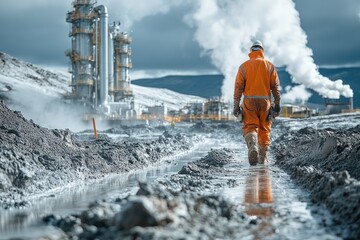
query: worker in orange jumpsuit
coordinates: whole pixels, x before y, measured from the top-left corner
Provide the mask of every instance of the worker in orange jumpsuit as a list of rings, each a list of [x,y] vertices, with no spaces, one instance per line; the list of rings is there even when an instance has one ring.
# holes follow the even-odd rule
[[[235,80],[234,97],[234,106],[233,113],[236,117],[242,113],[243,128],[243,133],[248,149],[248,156],[250,165],[262,164],[267,161],[267,152],[271,142],[270,137],[272,123],[269,119],[270,108],[272,108],[274,115],[278,117],[280,110],[280,85],[277,72],[273,64],[264,58],[264,51],[263,44],[259,41],[255,41],[250,48],[249,59],[240,66]],[[271,105],[271,92],[275,102]],[[240,104],[242,94],[244,98],[240,108]]]

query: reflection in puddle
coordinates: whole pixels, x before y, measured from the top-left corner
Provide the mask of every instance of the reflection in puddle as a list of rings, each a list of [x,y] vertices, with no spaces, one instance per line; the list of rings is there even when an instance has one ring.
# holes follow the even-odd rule
[[[261,166],[260,168],[256,168],[249,172],[246,178],[245,182],[244,197],[244,201],[245,211],[249,216],[262,217],[262,219],[258,222],[256,227],[250,230],[253,236],[253,239],[262,239],[273,234],[273,229],[271,225],[271,217],[273,213],[273,196],[272,191],[271,180],[268,167],[266,166]]]
[[[228,197],[236,204],[238,204],[240,213],[243,211],[250,218],[243,218],[249,223],[248,227],[244,232],[244,239],[249,239],[253,240],[262,239],[338,239],[331,234],[328,234],[327,229],[322,226],[312,214],[308,201],[308,193],[304,192],[293,183],[288,175],[273,164],[265,166],[248,166],[246,161],[239,161],[233,164],[229,164],[226,168],[233,173],[226,176],[239,184],[232,186],[225,187],[223,194]],[[241,156],[243,160],[248,156]]]
[[[245,206],[245,210],[248,215],[255,216],[270,216],[273,212],[271,204],[273,201],[272,194],[271,179],[269,174],[269,170],[267,166],[256,169],[250,172],[246,179],[245,186],[244,200]]]

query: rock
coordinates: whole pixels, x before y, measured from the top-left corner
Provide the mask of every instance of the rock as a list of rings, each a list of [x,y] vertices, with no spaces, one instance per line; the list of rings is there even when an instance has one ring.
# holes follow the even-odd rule
[[[128,230],[132,228],[137,226],[144,227],[154,226],[158,226],[160,223],[156,216],[155,207],[152,202],[148,199],[143,197],[132,197],[129,201],[123,208],[120,213],[116,214],[114,220],[114,224],[118,229],[123,230]]]
[[[80,216],[81,222],[90,226],[102,227],[106,227],[109,226],[109,219],[111,218],[119,211],[120,207],[117,205],[112,205],[108,204],[105,202],[100,202],[98,201],[90,205],[88,210],[82,212]]]
[[[4,191],[10,188],[12,185],[11,181],[8,176],[0,171],[0,190]]]
[[[14,180],[13,182],[14,186],[21,188],[26,188],[32,179],[34,175],[34,172],[32,172],[24,168],[23,168],[21,169],[20,169],[18,174]]]

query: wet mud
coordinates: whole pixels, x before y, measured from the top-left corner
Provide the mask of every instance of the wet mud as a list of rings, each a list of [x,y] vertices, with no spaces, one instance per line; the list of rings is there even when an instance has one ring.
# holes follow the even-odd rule
[[[0,103],[0,208],[18,207],[27,205],[30,197],[56,188],[104,177],[110,174],[121,173],[145,168],[160,161],[165,156],[189,150],[199,139],[195,136],[181,134],[176,132],[164,131],[154,139],[147,139],[135,141],[130,138],[119,141],[112,141],[104,134],[100,134],[100,140],[90,140],[89,135],[81,135],[77,136],[67,130],[49,129],[43,128],[31,121],[25,119],[20,112],[12,111],[1,102]]]
[[[151,182],[140,181],[136,194],[114,196],[110,198],[101,196],[80,213],[68,214],[48,214],[42,218],[43,223],[59,229],[41,239],[343,239],[359,239],[359,214],[360,196],[359,171],[360,127],[341,129],[325,129],[305,128],[291,132],[292,127],[287,121],[278,121],[274,126],[270,164],[250,167],[246,160],[246,146],[241,135],[240,123],[198,122],[178,126],[115,128],[102,132],[99,140],[93,140],[91,130],[76,134],[66,130],[46,129],[24,118],[21,113],[12,111],[0,101],[0,208],[8,209],[25,207],[42,194],[50,194],[50,190],[108,177],[113,174],[126,173],[155,165],[167,157],[186,151],[190,151],[195,144],[206,139],[225,139],[229,142],[228,147],[214,147],[199,159],[186,163],[177,173],[163,176]]]
[[[162,177],[151,184],[143,182],[139,182],[139,189],[136,194],[112,199],[102,199],[91,204],[88,209],[76,215],[61,216],[57,215],[47,215],[43,220],[47,223],[62,229],[66,238],[73,239],[223,239],[338,239],[338,237],[316,229],[322,227],[320,223],[302,213],[299,206],[295,205],[294,209],[289,208],[290,197],[281,200],[281,195],[286,190],[277,183],[272,184],[270,175],[276,175],[278,183],[282,177],[276,173],[276,167],[264,166],[245,168],[243,162],[238,162],[236,151],[226,149],[213,149],[204,158],[185,164],[178,173]],[[226,192],[239,191],[240,188],[242,197],[232,199]],[[58,238],[59,236],[52,236],[52,240]],[[289,202],[283,205],[284,200]],[[295,208],[299,213],[293,212]],[[274,201],[273,196],[278,199]],[[297,201],[293,204],[301,203]]]
[[[273,145],[272,149],[276,159],[276,164],[289,173],[296,182],[311,192],[311,198],[313,202],[325,205],[328,210],[333,214],[334,224],[338,226],[338,234],[344,238],[359,239],[360,235],[360,160],[360,125],[346,129],[333,129],[329,128],[318,130],[311,128],[304,128],[297,131],[291,131],[279,137]]]

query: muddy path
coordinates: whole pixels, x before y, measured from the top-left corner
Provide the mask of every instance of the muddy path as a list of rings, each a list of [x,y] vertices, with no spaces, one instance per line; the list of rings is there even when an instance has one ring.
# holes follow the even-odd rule
[[[245,160],[244,150],[233,144],[233,148],[221,148],[213,149],[203,157],[184,164],[178,172],[157,177],[153,180],[145,179],[139,179],[139,183],[134,192],[126,194],[115,194],[110,197],[100,198],[92,203],[84,210],[76,214],[51,214],[43,217],[43,221],[62,230],[46,236],[52,239],[94,239],[238,239],[338,239],[326,225],[331,223],[331,217],[323,210],[322,214],[314,213],[312,209],[316,207],[308,200],[308,194],[296,187],[287,174],[272,164],[265,166],[249,167]]]
[[[53,130],[45,129],[23,118],[21,113],[11,111],[0,103],[2,117],[0,123],[1,138],[0,153],[0,206],[0,239],[168,239],[358,239],[359,222],[358,211],[359,202],[358,161],[360,133],[355,125],[358,115],[311,119],[298,121],[280,120],[275,123],[272,137],[274,141],[269,165],[250,167],[246,160],[246,147],[241,135],[240,124],[233,122],[204,122],[180,124],[175,126],[124,128],[110,129],[101,133],[100,141],[91,140],[91,132],[75,133],[64,130]],[[337,123],[340,129],[334,129]]]
[[[225,239],[257,239],[261,238],[278,239],[338,239],[330,233],[323,223],[332,222],[328,214],[313,214],[307,193],[298,189],[291,181],[288,175],[274,165],[250,167],[246,161],[246,150],[243,142],[210,139],[208,143],[194,150],[198,154],[185,154],[169,164],[164,168],[154,168],[156,174],[152,175],[147,173],[131,175],[133,179],[125,179],[122,185],[117,185],[111,190],[109,182],[105,183],[107,189],[102,192],[95,190],[97,197],[92,201],[87,202],[87,206],[80,209],[69,209],[68,203],[65,211],[40,211],[37,220],[40,227],[27,228],[14,234],[8,231],[7,236],[15,236],[28,239],[46,236],[52,239],[69,239],[78,237],[82,239],[133,239],[137,237],[144,239],[210,239],[218,238]],[[129,219],[129,216],[141,216],[141,219]],[[53,229],[43,224],[52,225],[59,229]],[[113,224],[116,215],[119,222]],[[154,221],[148,225],[142,221]],[[121,224],[119,228],[113,226],[117,224]],[[125,216],[119,217],[120,212]],[[40,223],[43,218],[44,222]]]

